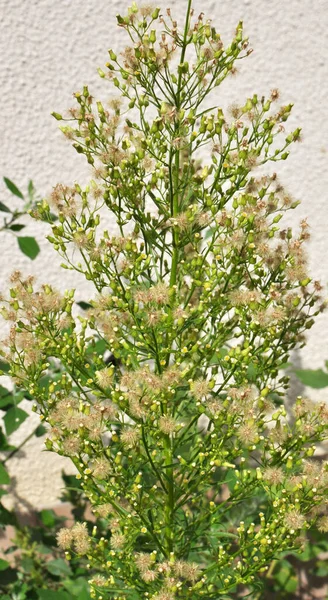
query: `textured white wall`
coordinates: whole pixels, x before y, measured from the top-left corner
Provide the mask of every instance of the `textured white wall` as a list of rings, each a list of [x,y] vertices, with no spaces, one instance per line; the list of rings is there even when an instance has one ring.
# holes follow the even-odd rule
[[[99,79],[95,68],[106,64],[108,48],[123,49],[128,42],[122,30],[116,27],[116,13],[125,13],[130,1],[122,0],[0,0],[1,28],[0,51],[1,60],[0,81],[2,104],[0,112],[1,134],[0,159],[0,176],[11,177],[23,190],[31,177],[41,195],[47,195],[56,182],[71,183],[76,180],[83,182],[88,178],[88,167],[64,139],[50,113],[54,110],[60,112],[72,105],[72,93],[88,83],[94,95],[106,93],[106,83]],[[239,76],[225,83],[217,94],[217,103],[223,106],[243,100],[252,93],[267,94],[274,87],[280,88],[282,102],[295,102],[291,126],[303,126],[304,143],[293,147],[293,154],[287,162],[276,167],[283,181],[295,197],[303,200],[302,206],[293,215],[294,223],[307,214],[312,228],[312,240],[310,246],[310,262],[314,277],[321,278],[326,288],[328,268],[325,258],[327,251],[327,204],[326,191],[328,186],[327,151],[328,127],[327,101],[328,87],[328,65],[326,60],[328,35],[327,0],[317,0],[314,7],[310,0],[219,0],[194,0],[196,12],[205,11],[228,44],[238,20],[243,19],[255,52],[241,63]],[[41,452],[39,441],[33,440],[26,447],[25,456],[10,461],[10,471],[16,478],[16,495],[33,506],[44,506],[56,503],[61,487],[60,470],[64,463],[56,456]],[[22,256],[10,234],[0,234],[0,280],[2,290],[13,268],[37,274],[41,282],[51,282],[59,288],[78,287],[77,298],[86,298],[89,292],[81,279],[59,268],[59,261],[48,243],[42,240],[44,226],[32,223],[28,230],[41,241],[42,252],[33,263]],[[328,314],[322,315],[310,333],[308,347],[302,354],[304,366],[320,366],[328,354]],[[178,19],[183,18],[187,0],[172,0],[171,6]],[[1,183],[0,199],[8,204],[12,198]],[[26,434],[31,430],[35,416],[23,425]],[[164,9],[170,4],[162,0],[156,4]]]

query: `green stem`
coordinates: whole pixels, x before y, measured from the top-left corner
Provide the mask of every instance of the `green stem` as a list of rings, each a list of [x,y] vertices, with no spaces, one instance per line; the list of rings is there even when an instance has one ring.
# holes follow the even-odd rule
[[[167,467],[167,477],[168,481],[167,488],[167,500],[164,511],[165,529],[165,536],[166,548],[170,553],[173,549],[173,538],[174,534],[173,530],[174,506],[174,477],[172,464],[173,462],[173,441],[170,436],[165,436],[165,464]],[[179,213],[179,192],[180,150],[175,149],[174,164],[175,171],[171,191],[171,217],[176,217]],[[179,240],[177,231],[173,229],[172,242],[172,258],[170,280],[170,287],[173,291],[177,281],[177,273],[179,253]],[[184,62],[187,45],[187,37],[190,20],[190,13],[192,0],[188,0],[187,10],[181,54],[180,63]],[[181,99],[180,99],[182,84],[182,72],[180,69],[178,80],[176,98],[176,110],[179,111]],[[176,294],[174,290],[171,298],[171,309],[169,319],[170,324],[173,320],[172,315]],[[179,133],[180,123],[177,121],[174,133],[176,137]],[[168,352],[166,364],[169,365],[171,350],[171,341],[170,348]],[[164,414],[168,414],[168,406],[165,402]],[[172,162],[173,154],[171,154],[170,166],[172,169]]]

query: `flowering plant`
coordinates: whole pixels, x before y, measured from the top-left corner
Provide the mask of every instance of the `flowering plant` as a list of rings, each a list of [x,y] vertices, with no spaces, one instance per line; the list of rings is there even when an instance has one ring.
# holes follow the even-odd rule
[[[268,99],[253,96],[224,116],[222,109],[205,108],[204,101],[235,69],[235,62],[251,53],[241,22],[230,45],[225,48],[218,33],[202,15],[195,19],[189,0],[182,32],[168,10],[164,18],[157,9],[132,5],[126,17],[118,16],[118,25],[127,32],[133,44],[119,57],[110,49],[106,72],[99,69],[100,76],[111,81],[121,94],[108,105],[94,101],[87,87],[75,94],[77,105],[66,118],[54,112],[55,119],[64,121],[63,132],[94,169],[94,178],[87,187],[56,185],[49,201],[40,202],[33,216],[52,222],[50,209],[59,214],[49,239],[63,259],[63,268],[79,271],[97,290],[85,317],[72,314],[74,290],[61,295],[48,284],[36,290],[33,280],[14,272],[10,298],[1,313],[14,322],[7,344],[12,378],[37,399],[36,409],[50,428],[46,448],[71,458],[94,511],[106,524],[106,534],[99,537],[82,522],[59,532],[58,541],[69,559],[74,554],[87,555],[90,567],[99,573],[91,579],[93,598],[172,600],[176,598],[232,598],[243,585],[252,595],[258,586],[258,576],[280,552],[301,547],[303,532],[319,521],[321,530],[328,530],[325,497],[328,481],[326,465],[311,460],[316,444],[327,437],[328,407],[298,398],[292,416],[283,407],[289,378],[280,373],[292,348],[305,342],[304,334],[321,308],[320,284],[308,277],[304,244],[309,236],[307,222],[302,220],[299,235],[278,225],[285,212],[298,206],[273,173],[263,176],[261,166],[287,159],[289,146],[300,138],[300,129],[284,135],[284,127],[293,105],[274,108],[279,93],[274,89]],[[118,232],[112,236],[106,229],[106,208],[115,220]],[[50,381],[46,373],[54,362],[59,370],[57,381]],[[201,161],[203,146],[209,150],[206,162]]]

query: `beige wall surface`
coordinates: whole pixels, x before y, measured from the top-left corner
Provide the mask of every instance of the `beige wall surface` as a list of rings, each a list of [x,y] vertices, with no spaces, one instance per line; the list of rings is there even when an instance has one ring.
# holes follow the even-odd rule
[[[116,26],[116,13],[125,13],[130,2],[124,0],[0,0],[1,29],[0,46],[1,66],[0,70],[1,110],[0,176],[10,177],[21,189],[26,189],[28,179],[32,179],[41,196],[47,196],[58,181],[69,184],[77,180],[83,184],[90,174],[85,163],[64,139],[50,113],[54,110],[60,112],[73,105],[72,94],[87,83],[95,96],[111,94],[107,83],[99,79],[96,68],[107,63],[107,48],[123,49],[128,42],[123,31]],[[251,93],[268,94],[274,86],[280,89],[282,103],[295,103],[290,128],[302,125],[304,142],[293,147],[292,155],[286,163],[278,163],[276,169],[290,192],[304,203],[292,215],[292,224],[296,225],[302,217],[309,216],[312,238],[309,248],[311,271],[316,278],[321,278],[327,294],[328,268],[326,258],[328,246],[327,233],[328,208],[327,201],[328,176],[327,161],[328,119],[327,103],[328,87],[328,5],[327,0],[317,0],[315,4],[309,0],[195,0],[194,8],[212,19],[224,42],[228,43],[239,20],[243,20],[254,51],[249,58],[241,62],[239,75],[225,82],[216,95],[216,104],[226,107],[235,102],[243,102]],[[15,490],[12,498],[26,506],[48,506],[57,502],[61,487],[60,469],[69,464],[48,452],[41,452],[40,441],[33,438],[27,445],[23,455],[10,461],[10,472],[15,478]],[[40,282],[50,282],[61,288],[77,287],[77,299],[87,299],[89,291],[83,280],[59,268],[59,260],[44,237],[44,225],[32,223],[26,231],[39,239],[42,251],[33,263],[19,252],[12,235],[0,232],[0,282],[2,292],[13,268],[37,275]],[[320,317],[310,333],[308,347],[301,352],[302,365],[319,368],[328,357],[328,313]],[[156,4],[163,9],[170,5],[178,20],[182,20],[188,0],[172,0],[171,4],[161,0]],[[18,433],[14,441],[29,433],[36,422],[34,414]],[[0,186],[0,201],[12,203],[13,199],[1,181]]]

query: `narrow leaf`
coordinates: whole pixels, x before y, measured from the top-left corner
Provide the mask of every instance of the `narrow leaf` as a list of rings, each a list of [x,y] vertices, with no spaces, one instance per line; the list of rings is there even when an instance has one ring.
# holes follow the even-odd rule
[[[25,229],[25,225],[21,224],[14,224],[10,226],[9,229],[16,232],[16,231],[18,232],[22,230],[24,227]]]
[[[79,301],[81,302],[77,302],[77,305],[84,310],[86,310],[93,307],[92,306],[90,303],[83,301]]]
[[[0,204],[0,211],[2,212],[11,213],[10,209],[4,204],[1,201]]]
[[[33,183],[32,180],[29,180],[28,185],[28,193],[29,199],[32,203],[33,202],[35,193],[35,188]]]
[[[32,260],[34,260],[39,253],[41,251],[40,250],[39,246],[34,237],[18,237],[18,243],[21,251]]]
[[[9,179],[5,177],[3,179],[6,186],[10,191],[13,194],[21,199],[25,200],[24,199],[24,197],[22,193],[14,183]]]

